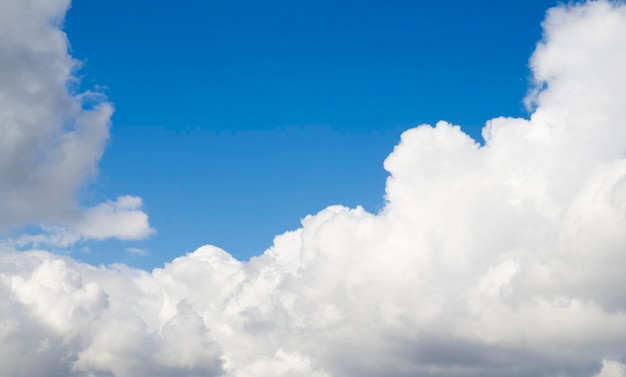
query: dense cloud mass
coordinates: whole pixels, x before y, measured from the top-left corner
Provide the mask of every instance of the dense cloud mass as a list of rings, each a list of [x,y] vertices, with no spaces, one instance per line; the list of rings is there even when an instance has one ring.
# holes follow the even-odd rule
[[[277,236],[271,249],[246,263],[213,246],[205,246],[150,273],[121,265],[95,267],[44,251],[15,252],[7,247],[0,255],[0,376],[277,376],[345,377],[350,376],[545,376],[626,377],[626,231],[626,5],[600,1],[551,9],[544,23],[544,37],[530,60],[536,83],[527,101],[533,109],[530,119],[497,118],[486,123],[482,147],[457,127],[444,122],[409,129],[384,164],[389,173],[386,189],[387,206],[378,214],[336,206],[304,219],[300,229]],[[141,204],[127,198],[93,211],[108,213],[116,208]],[[98,222],[86,222],[82,231],[100,237]],[[3,180],[14,166],[2,166]]]
[[[33,238],[21,238],[18,243],[34,241],[40,243],[70,244],[81,238],[94,238],[91,229],[84,230],[84,222],[98,222],[104,224],[94,237],[142,238],[151,233],[146,216],[137,216],[138,207],[120,210],[115,213],[117,221],[131,225],[132,232],[103,228],[112,223],[109,216],[97,218],[101,211],[100,207],[89,209],[79,208],[74,198],[76,191],[93,176],[109,135],[109,126],[113,108],[102,94],[90,91],[77,92],[78,80],[74,74],[80,64],[69,55],[67,36],[60,28],[70,0],[11,0],[0,2],[0,214],[0,234],[25,225],[44,225],[48,231]],[[129,201],[123,197],[117,200]]]

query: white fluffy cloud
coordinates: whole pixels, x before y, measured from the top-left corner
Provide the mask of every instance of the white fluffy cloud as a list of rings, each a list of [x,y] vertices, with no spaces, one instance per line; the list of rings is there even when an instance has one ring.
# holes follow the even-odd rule
[[[59,228],[73,234],[75,238],[106,237],[139,238],[149,235],[150,227],[137,206],[128,211],[107,210],[108,203],[86,210],[79,208],[74,198],[76,190],[93,177],[108,138],[112,105],[100,94],[92,92],[77,92],[78,80],[74,74],[80,64],[69,55],[67,36],[60,28],[70,0],[12,0],[0,2],[0,214],[0,233],[25,225],[42,225],[55,228],[52,235],[38,238],[50,241],[58,239]],[[119,215],[119,222],[130,226],[123,229],[114,222],[101,223],[106,219],[110,220],[112,214]],[[92,226],[100,221],[100,228],[96,231]],[[121,197],[117,204],[130,200]],[[83,225],[85,216],[91,225]],[[67,242],[72,237],[63,237]]]
[[[377,214],[335,205],[303,220],[301,229],[280,235],[264,254],[244,264],[218,248],[206,246],[149,273],[124,266],[94,267],[43,251],[17,252],[6,249],[0,255],[0,375],[97,376],[304,376],[325,377],[370,376],[546,376],[625,377],[626,344],[626,204],[626,5],[600,1],[552,9],[544,23],[545,34],[530,62],[538,87],[528,100],[535,107],[530,119],[497,118],[488,122],[484,130],[485,143],[482,147],[456,127],[444,122],[408,130],[384,164],[389,173],[385,208]],[[96,217],[106,216],[120,208],[133,210],[139,204],[131,198],[93,208]],[[89,233],[98,222],[86,222],[82,231],[97,238],[100,233]]]

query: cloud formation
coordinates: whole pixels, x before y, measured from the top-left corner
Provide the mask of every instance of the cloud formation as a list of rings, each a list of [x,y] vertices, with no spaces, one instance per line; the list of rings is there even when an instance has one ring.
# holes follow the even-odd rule
[[[52,233],[40,239],[51,241],[58,239],[60,231],[72,233],[75,238],[105,237],[140,238],[147,236],[151,231],[145,218],[138,215],[136,206],[129,211],[113,211],[125,224],[135,220],[131,227],[119,233],[120,228],[99,229],[85,228],[85,221],[93,223],[99,221],[96,217],[100,215],[110,218],[111,213],[105,214],[107,203],[86,210],[79,208],[74,197],[77,190],[95,176],[97,165],[108,139],[110,120],[114,108],[102,94],[90,91],[82,92],[77,91],[79,84],[75,73],[80,64],[68,54],[69,44],[66,35],[60,28],[70,0],[23,0],[17,1],[3,1],[0,5],[0,211],[0,234],[27,225],[42,225],[56,229]],[[123,197],[117,202],[129,200]]]
[[[387,206],[378,214],[334,205],[302,221],[302,228],[277,236],[270,250],[244,264],[214,246],[205,246],[150,273],[121,265],[95,267],[44,251],[16,252],[7,248],[0,253],[0,359],[0,375],[97,376],[312,376],[316,377],[377,376],[570,376],[625,377],[626,349],[626,249],[626,4],[599,1],[554,8],[547,13],[543,38],[532,57],[531,66],[536,81],[527,101],[534,109],[529,119],[497,118],[486,123],[483,147],[455,126],[442,121],[434,127],[425,125],[406,131],[384,166],[389,172],[386,189]],[[93,209],[100,216],[123,206],[137,204],[131,197]]]

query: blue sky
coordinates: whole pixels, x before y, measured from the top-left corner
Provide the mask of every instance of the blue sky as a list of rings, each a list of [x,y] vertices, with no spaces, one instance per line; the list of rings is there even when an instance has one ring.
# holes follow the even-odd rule
[[[432,124],[441,119],[457,124],[478,141],[484,121],[499,116],[527,116],[522,101],[528,87],[529,70],[526,64],[540,36],[545,10],[557,3],[553,1],[450,2],[382,1],[349,2],[345,1],[176,1],[74,1],[64,23],[72,48],[72,55],[84,62],[81,75],[84,88],[100,86],[115,105],[110,141],[99,167],[98,179],[80,193],[82,203],[94,203],[126,193],[141,196],[156,234],[144,241],[85,242],[91,253],[75,257],[93,263],[123,262],[143,268],[152,268],[205,244],[217,245],[243,261],[269,248],[275,235],[300,227],[300,219],[333,204],[360,205],[375,213],[383,204],[385,177],[382,160],[392,151],[402,131],[422,123]],[[148,256],[139,257],[126,252],[127,247],[148,250]]]

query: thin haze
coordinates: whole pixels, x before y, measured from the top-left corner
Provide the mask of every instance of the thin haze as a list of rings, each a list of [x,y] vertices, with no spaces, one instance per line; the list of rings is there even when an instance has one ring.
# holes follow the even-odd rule
[[[122,265],[93,266],[47,250],[15,251],[33,244],[71,246],[88,239],[139,239],[153,234],[140,196],[124,195],[86,208],[75,200],[75,193],[93,177],[108,137],[112,106],[102,94],[77,91],[75,71],[78,63],[69,55],[67,38],[60,28],[69,0],[13,0],[0,3],[0,205],[2,230],[29,225],[37,229],[20,237],[2,240],[0,259],[0,376],[310,376],[314,377],[375,376],[521,376],[625,377],[626,369],[626,274],[626,86],[626,4],[601,1],[551,8],[543,24],[544,34],[529,63],[535,80],[526,100],[532,115],[527,119],[501,117],[488,121],[483,130],[484,145],[480,145],[459,128],[444,121],[407,130],[384,164],[388,174],[384,209],[374,215],[361,208],[329,207],[303,220],[301,228],[279,235],[265,254],[242,263],[220,248],[205,246],[149,272]]]

